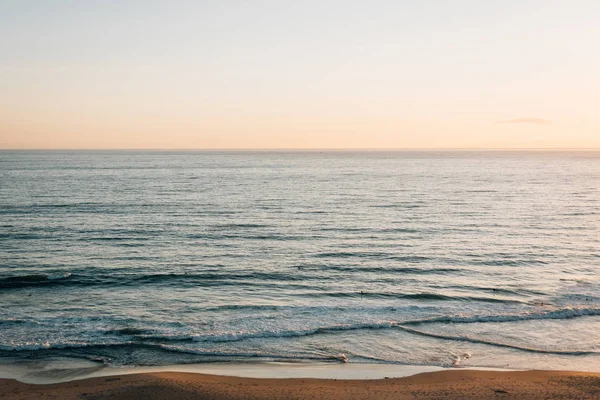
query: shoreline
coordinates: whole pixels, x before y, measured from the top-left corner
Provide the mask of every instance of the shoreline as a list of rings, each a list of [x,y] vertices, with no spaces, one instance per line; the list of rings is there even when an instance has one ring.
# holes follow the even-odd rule
[[[550,398],[575,399],[600,399],[600,373],[556,371],[487,371],[467,369],[449,369],[449,370],[420,373],[406,377],[368,380],[345,379],[283,378],[253,378],[182,372],[149,372],[98,377],[53,384],[28,384],[8,379],[0,379],[0,397],[8,399],[92,399],[96,400],[107,399],[117,400],[121,399],[142,398],[151,400],[174,399],[272,399],[421,399],[433,398],[440,399],[546,399]]]
[[[0,364],[0,379],[12,379],[22,383],[37,385],[55,384],[87,379],[140,374],[173,373],[182,373],[258,379],[320,379],[343,380],[373,380],[406,377],[422,373],[442,371],[454,369],[435,366],[391,364],[333,363],[303,362],[258,362],[179,364],[156,366],[110,367],[87,361],[59,360],[28,363]],[[483,368],[471,368],[475,370],[487,370],[510,371],[505,369]]]
[[[575,374],[600,374],[600,370],[511,368],[475,366],[465,366],[451,367],[447,366],[374,363],[291,362],[279,361],[247,362],[221,362],[178,364],[170,364],[155,366],[125,366],[119,367],[107,366],[96,361],[66,358],[30,361],[14,360],[14,362],[0,363],[0,380],[14,380],[21,383],[35,385],[49,385],[98,378],[145,374],[179,373],[257,379],[314,379],[337,380],[375,380],[401,378],[427,373],[454,371],[522,372],[527,371],[559,372],[564,371]]]

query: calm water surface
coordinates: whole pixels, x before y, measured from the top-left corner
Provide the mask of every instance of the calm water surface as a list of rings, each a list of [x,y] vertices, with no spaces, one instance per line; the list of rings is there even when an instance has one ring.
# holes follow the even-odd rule
[[[45,152],[4,152],[0,153],[0,362],[70,358],[93,360],[114,366],[226,361],[314,361],[459,366],[600,370],[600,152]]]

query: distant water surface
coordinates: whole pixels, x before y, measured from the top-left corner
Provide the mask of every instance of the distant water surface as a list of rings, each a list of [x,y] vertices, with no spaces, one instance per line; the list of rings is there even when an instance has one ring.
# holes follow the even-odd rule
[[[0,160],[0,362],[70,358],[96,360],[112,366],[231,361],[315,361],[367,363],[591,370],[600,371],[600,152],[117,152],[1,151]]]

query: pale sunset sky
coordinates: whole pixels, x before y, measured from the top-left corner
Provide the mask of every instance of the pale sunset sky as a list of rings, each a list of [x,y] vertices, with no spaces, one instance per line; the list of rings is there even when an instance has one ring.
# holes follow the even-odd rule
[[[121,149],[295,148],[600,148],[600,0],[417,1],[331,1],[266,1],[0,0],[0,148]]]

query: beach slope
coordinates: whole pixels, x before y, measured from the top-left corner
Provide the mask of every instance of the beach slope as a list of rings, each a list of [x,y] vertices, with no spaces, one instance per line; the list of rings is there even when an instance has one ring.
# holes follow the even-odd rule
[[[127,399],[348,399],[600,399],[600,373],[559,372],[555,371],[512,371],[508,372],[463,370],[450,370],[414,375],[409,377],[378,380],[267,379],[229,377],[189,373],[159,372],[94,378],[49,385],[26,384],[12,380],[0,380],[0,399],[83,399],[92,400],[109,399],[114,400]]]

